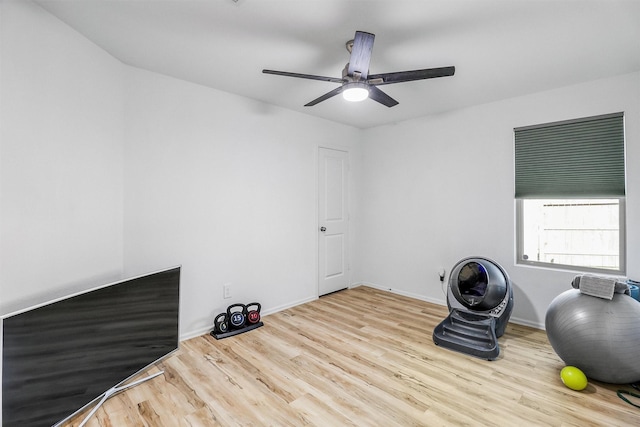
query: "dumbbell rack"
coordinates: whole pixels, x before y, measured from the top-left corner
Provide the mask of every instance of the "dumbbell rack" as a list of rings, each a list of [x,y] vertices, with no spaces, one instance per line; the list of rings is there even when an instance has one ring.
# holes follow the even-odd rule
[[[254,324],[250,324],[238,329],[231,330],[228,332],[218,334],[213,331],[209,334],[218,340],[221,339],[237,335],[246,332],[256,329],[264,325],[263,321],[258,321],[260,322]]]

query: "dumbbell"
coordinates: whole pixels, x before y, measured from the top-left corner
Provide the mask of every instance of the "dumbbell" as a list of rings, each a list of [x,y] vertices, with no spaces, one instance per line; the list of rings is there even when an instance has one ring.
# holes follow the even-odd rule
[[[214,322],[214,332],[218,334],[220,334],[228,332],[229,328],[228,318],[227,313],[220,313],[215,317]]]
[[[230,329],[239,329],[245,326],[246,318],[246,305],[239,303],[230,305],[227,309],[227,318],[229,322]]]
[[[246,305],[246,314],[247,322],[250,324],[255,324],[259,322],[260,320],[260,315],[261,307],[260,303],[254,302]],[[250,309],[250,307],[257,307],[254,309]]]

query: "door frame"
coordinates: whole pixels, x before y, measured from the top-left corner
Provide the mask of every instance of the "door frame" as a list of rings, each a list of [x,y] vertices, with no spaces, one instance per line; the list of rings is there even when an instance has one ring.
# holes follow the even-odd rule
[[[320,172],[319,168],[320,152],[321,149],[327,149],[345,152],[347,157],[346,189],[347,189],[347,247],[345,250],[348,258],[348,265],[346,266],[347,284],[347,289],[352,288],[352,273],[351,269],[352,259],[352,253],[351,249],[352,245],[351,215],[352,197],[352,178],[351,155],[352,149],[346,146],[338,144],[318,144],[315,151],[315,231],[315,279],[316,297],[320,298],[320,282],[319,273],[320,249],[319,245],[320,241],[319,225],[319,200],[320,196],[319,189],[319,176]]]

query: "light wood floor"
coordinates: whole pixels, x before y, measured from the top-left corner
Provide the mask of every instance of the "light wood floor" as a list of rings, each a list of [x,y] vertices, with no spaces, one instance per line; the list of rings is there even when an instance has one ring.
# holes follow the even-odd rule
[[[544,331],[511,324],[500,339],[501,355],[496,361],[486,361],[435,346],[432,340],[432,330],[447,314],[447,308],[366,287],[359,287],[326,296],[319,300],[263,317],[265,326],[241,335],[217,341],[208,334],[183,342],[179,351],[158,365],[164,375],[113,397],[91,419],[87,426],[444,426],[452,425],[486,426],[640,426],[640,410],[625,403],[616,396],[617,386],[591,382],[586,390],[578,392],[565,388],[558,374],[564,365],[549,345]],[[79,417],[69,424],[78,426]]]

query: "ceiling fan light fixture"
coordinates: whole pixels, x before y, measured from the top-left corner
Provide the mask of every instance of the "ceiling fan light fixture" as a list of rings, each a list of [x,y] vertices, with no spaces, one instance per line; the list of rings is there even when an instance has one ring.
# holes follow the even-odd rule
[[[367,84],[359,82],[353,82],[351,83],[347,83],[342,93],[344,99],[351,102],[359,102],[364,100],[369,97],[369,88]]]

